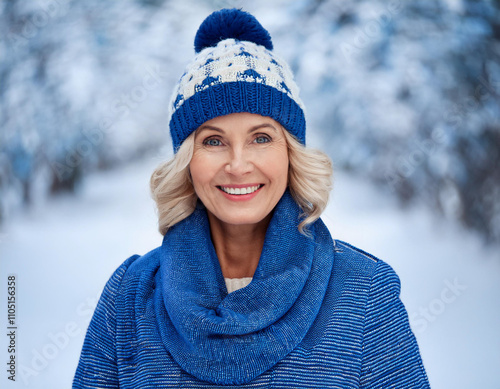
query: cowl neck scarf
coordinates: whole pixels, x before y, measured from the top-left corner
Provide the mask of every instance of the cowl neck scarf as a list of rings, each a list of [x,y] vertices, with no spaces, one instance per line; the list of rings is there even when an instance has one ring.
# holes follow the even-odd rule
[[[210,227],[206,211],[203,207],[197,207],[191,215],[171,228],[164,237],[160,252],[160,270],[157,275],[157,287],[155,293],[155,309],[160,334],[165,347],[182,369],[201,380],[222,385],[235,385],[247,383],[276,364],[285,357],[301,342],[317,316],[324,297],[332,269],[334,256],[332,239],[328,230],[320,219],[308,227],[311,237],[301,234],[297,228],[300,221],[301,210],[287,190],[274,209],[266,234],[262,253],[252,281],[248,286],[228,294],[218,259],[210,235]]]

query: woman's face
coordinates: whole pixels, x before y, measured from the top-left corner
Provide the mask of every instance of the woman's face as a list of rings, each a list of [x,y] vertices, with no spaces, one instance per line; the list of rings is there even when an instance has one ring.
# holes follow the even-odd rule
[[[209,213],[216,217],[220,222],[232,225],[245,225],[258,223],[268,216],[283,194],[287,186],[288,168],[288,149],[281,125],[271,118],[249,113],[235,113],[209,120],[199,127],[195,134],[194,154],[189,166],[195,191]]]

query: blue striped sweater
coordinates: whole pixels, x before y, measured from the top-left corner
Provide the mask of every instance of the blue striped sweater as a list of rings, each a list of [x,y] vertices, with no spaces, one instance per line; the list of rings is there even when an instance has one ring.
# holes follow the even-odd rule
[[[208,223],[203,209],[197,209],[194,214],[166,235],[161,246],[142,256],[132,255],[113,274],[107,283],[89,325],[72,388],[206,388],[223,387],[258,388],[430,388],[416,341],[410,328],[407,313],[400,299],[400,280],[387,263],[342,241],[332,239],[320,219],[312,227],[312,240],[294,232],[296,228],[288,228],[289,220],[296,220],[297,213],[289,199],[281,199],[269,226],[261,259],[252,281],[248,286],[228,294],[207,230]],[[194,244],[197,248],[193,254],[189,248]]]

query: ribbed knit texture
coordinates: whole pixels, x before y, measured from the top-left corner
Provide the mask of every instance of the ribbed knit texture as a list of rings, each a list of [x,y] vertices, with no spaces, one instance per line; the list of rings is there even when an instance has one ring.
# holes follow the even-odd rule
[[[73,383],[73,388],[206,388],[224,385],[253,388],[429,388],[416,341],[409,326],[407,313],[399,298],[400,284],[397,275],[386,263],[346,243],[332,240],[320,219],[311,227],[312,241],[297,232],[298,208],[287,191],[276,208],[268,229],[264,249],[252,282],[246,287],[229,294],[210,240],[205,211],[202,207],[167,233],[161,246],[142,256],[135,255],[126,260],[115,272],[107,283],[89,326]]]
[[[303,111],[297,103],[275,88],[255,82],[244,81],[240,82],[228,82],[212,85],[210,89],[200,91],[184,102],[171,117],[170,128],[173,145],[176,150],[187,137],[202,124],[211,119],[233,113],[246,112],[270,117],[277,121],[301,143],[305,145],[305,119]]]

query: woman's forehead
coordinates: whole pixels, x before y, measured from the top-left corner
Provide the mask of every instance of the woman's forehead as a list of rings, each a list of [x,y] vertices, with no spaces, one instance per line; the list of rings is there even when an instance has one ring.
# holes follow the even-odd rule
[[[267,128],[281,135],[282,127],[280,123],[271,118],[257,114],[247,113],[235,113],[214,118],[204,123],[195,132],[200,133],[204,130],[213,130],[217,132],[225,133],[248,132],[252,132],[258,129]]]

